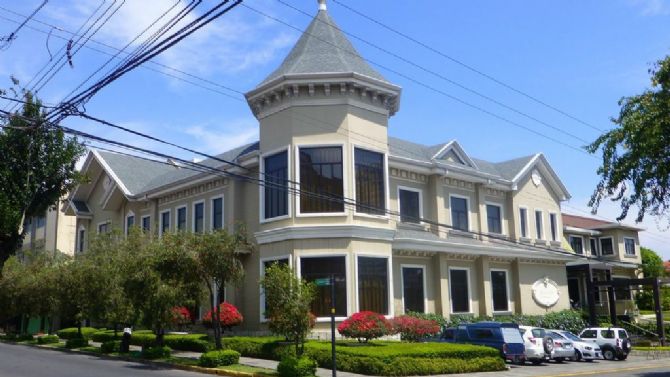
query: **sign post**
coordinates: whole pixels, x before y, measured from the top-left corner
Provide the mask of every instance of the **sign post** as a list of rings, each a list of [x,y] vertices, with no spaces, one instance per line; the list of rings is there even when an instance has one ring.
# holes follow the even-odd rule
[[[331,308],[330,312],[331,316],[331,341],[332,363],[332,376],[336,377],[336,354],[335,331],[335,315],[336,311],[335,302],[335,275],[333,274],[328,278],[323,278],[315,279],[314,282],[317,286],[331,286]]]

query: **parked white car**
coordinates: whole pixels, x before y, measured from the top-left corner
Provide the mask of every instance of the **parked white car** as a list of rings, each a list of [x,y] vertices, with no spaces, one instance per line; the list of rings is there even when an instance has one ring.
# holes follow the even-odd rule
[[[563,330],[549,330],[550,332],[555,333],[572,342],[574,350],[574,354],[571,359],[575,361],[579,361],[583,360],[589,362],[602,357],[602,354],[600,348],[597,344],[591,342],[587,342],[580,338],[576,335],[569,331]]]
[[[584,340],[598,345],[602,351],[603,357],[607,360],[614,360],[615,358],[619,360],[625,360],[630,352],[631,350],[631,344],[628,333],[625,329],[621,328],[609,327],[611,328],[588,328],[583,330],[578,336]]]
[[[561,335],[555,332],[550,330],[546,330],[546,334],[553,339],[553,349],[550,356],[551,359],[559,363],[574,357],[575,353],[572,341],[567,339]]]
[[[553,339],[547,335],[545,329],[531,326],[519,326],[519,330],[524,340],[525,352],[526,359],[537,365],[550,358],[554,347]]]

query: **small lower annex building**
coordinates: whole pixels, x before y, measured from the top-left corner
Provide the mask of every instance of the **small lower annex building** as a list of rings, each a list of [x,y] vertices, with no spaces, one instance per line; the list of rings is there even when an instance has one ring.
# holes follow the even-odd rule
[[[478,316],[515,313],[536,314],[570,308],[566,265],[578,258],[563,246],[563,230],[560,203],[570,195],[542,153],[501,162],[491,162],[473,158],[455,141],[428,146],[387,136],[389,119],[399,110],[401,88],[387,80],[364,61],[331,18],[322,0],[317,14],[281,65],[245,97],[260,126],[259,141],[220,154],[219,159],[234,162],[236,166],[209,159],[202,164],[260,178],[271,184],[261,186],[248,181],[197,172],[165,163],[95,150],[90,151],[83,168],[91,181],[81,185],[71,194],[67,212],[77,217],[76,252],[85,252],[91,236],[116,228],[139,226],[160,236],[164,233],[182,230],[201,232],[230,227],[237,221],[243,221],[259,247],[243,261],[247,276],[239,286],[226,288],[225,299],[239,307],[245,317],[244,330],[264,330],[264,299],[258,283],[266,267],[275,260],[289,264],[305,280],[337,276],[335,309],[339,319],[365,309],[392,316],[410,311],[439,313],[445,316],[467,314]],[[319,322],[327,320],[331,303],[330,289],[320,288],[312,309]],[[353,201],[333,200],[344,197]]]

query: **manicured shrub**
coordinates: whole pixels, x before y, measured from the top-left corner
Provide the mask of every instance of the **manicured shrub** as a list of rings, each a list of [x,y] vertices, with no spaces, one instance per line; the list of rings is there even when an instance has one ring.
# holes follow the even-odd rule
[[[226,302],[220,303],[220,314],[219,318],[222,329],[229,329],[242,323],[243,317],[235,306]],[[202,322],[206,327],[212,327],[212,320],[216,315],[215,311],[210,309],[211,310],[207,311],[203,317]]]
[[[119,340],[110,340],[112,341],[107,341],[102,343],[100,347],[100,351],[105,354],[112,353],[116,352],[116,353],[120,352],[121,346],[121,341]]]
[[[141,354],[142,358],[151,360],[156,359],[169,358],[171,354],[171,349],[165,345],[161,347],[149,347],[143,348]]]
[[[401,339],[410,342],[417,342],[427,337],[434,336],[440,332],[440,327],[436,321],[418,318],[412,316],[404,315],[394,318],[392,321],[395,333],[399,333],[401,335]]]
[[[117,340],[121,339],[123,334],[121,331],[117,331],[116,336],[114,335],[114,331],[112,330],[101,330],[103,331],[98,331],[90,335],[90,339],[95,342],[99,342],[102,343],[110,341]]]
[[[11,334],[7,340],[9,340],[19,342],[31,341],[34,340],[34,336],[30,334]]]
[[[298,358],[291,356],[289,356],[282,359],[278,365],[277,370],[280,377],[308,377],[315,376],[317,367],[317,363],[308,357],[304,356]]]
[[[39,344],[49,344],[58,343],[59,341],[59,337],[55,335],[45,335],[37,338],[38,345]]]
[[[341,323],[338,327],[338,332],[345,337],[354,338],[361,342],[367,342],[371,339],[379,338],[380,337],[391,334],[393,331],[393,326],[383,315],[369,311],[363,311],[354,314]]]
[[[67,328],[59,330],[57,332],[58,337],[62,339],[70,339],[83,337],[89,339],[92,334],[97,332],[100,330],[90,327],[81,327],[81,337],[76,327],[71,328]]]
[[[445,327],[454,327],[464,323],[475,323],[485,321],[510,322],[522,325],[535,326],[550,329],[558,329],[567,330],[577,334],[587,326],[587,324],[580,311],[572,310],[562,310],[564,311],[551,312],[544,315],[508,315],[489,317],[475,317],[471,315],[452,315],[449,320],[445,322]]]
[[[213,368],[213,367],[233,365],[239,363],[240,353],[234,350],[228,349],[224,350],[219,350],[207,352],[202,354],[199,360],[200,366]]]
[[[85,347],[88,346],[88,340],[85,338],[71,338],[66,340],[66,342],[65,347],[69,349]]]

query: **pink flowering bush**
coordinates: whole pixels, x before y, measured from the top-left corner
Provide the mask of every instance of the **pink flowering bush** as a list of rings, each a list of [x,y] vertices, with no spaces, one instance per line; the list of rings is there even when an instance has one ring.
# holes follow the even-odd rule
[[[383,315],[369,311],[363,311],[354,314],[341,323],[338,327],[338,332],[342,335],[349,338],[355,338],[360,342],[367,342],[371,339],[373,339],[388,335],[393,333],[394,329],[390,321],[387,320]]]
[[[403,341],[416,342],[424,338],[438,334],[440,331],[440,326],[436,321],[418,318],[406,315],[395,317],[392,322],[395,332],[400,334]]]
[[[243,317],[235,306],[226,302],[220,303],[220,324],[223,329],[229,329],[242,323]],[[216,318],[216,312],[213,310],[209,310],[203,317],[202,321],[204,326],[211,327],[212,325],[212,318]]]
[[[180,328],[191,323],[192,319],[190,312],[186,307],[181,306],[177,307],[172,307],[172,313],[171,324],[176,327]]]

